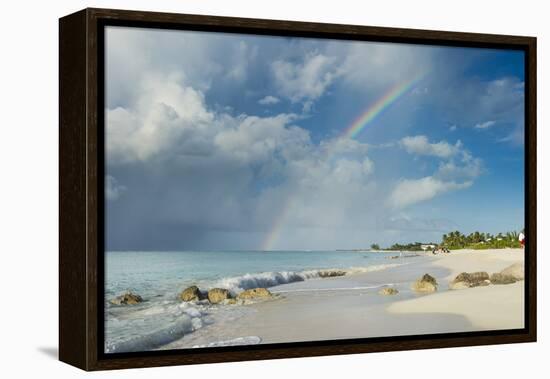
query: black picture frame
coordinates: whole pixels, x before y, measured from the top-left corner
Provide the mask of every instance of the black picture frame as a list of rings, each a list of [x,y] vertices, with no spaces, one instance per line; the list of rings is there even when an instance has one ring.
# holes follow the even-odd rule
[[[97,370],[314,356],[526,342],[536,342],[536,49],[536,38],[530,37],[436,31],[252,19],[89,8],[61,18],[59,22],[59,126],[60,130],[59,165],[60,242],[59,261],[59,360],[86,370]],[[104,27],[110,25],[265,35],[292,36],[354,40],[521,50],[525,52],[525,195],[527,245],[525,249],[525,328],[514,330],[473,332],[274,344],[181,350],[104,354],[103,349],[103,274],[104,154]]]

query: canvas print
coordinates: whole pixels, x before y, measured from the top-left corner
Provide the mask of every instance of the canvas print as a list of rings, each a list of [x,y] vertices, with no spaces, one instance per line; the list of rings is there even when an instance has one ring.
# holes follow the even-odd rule
[[[525,172],[524,51],[516,50],[325,39],[109,26],[105,30],[105,134],[104,353],[117,353],[368,338],[519,329],[524,327]]]

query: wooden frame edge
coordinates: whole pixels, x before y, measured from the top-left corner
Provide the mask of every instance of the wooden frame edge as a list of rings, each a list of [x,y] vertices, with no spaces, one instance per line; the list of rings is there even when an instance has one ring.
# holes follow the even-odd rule
[[[86,104],[86,25],[87,11],[80,11],[60,19],[59,24],[59,177],[59,313],[59,360],[84,369],[87,361],[86,306],[87,302],[86,295],[88,284],[86,277],[86,203],[86,117],[87,113]]]

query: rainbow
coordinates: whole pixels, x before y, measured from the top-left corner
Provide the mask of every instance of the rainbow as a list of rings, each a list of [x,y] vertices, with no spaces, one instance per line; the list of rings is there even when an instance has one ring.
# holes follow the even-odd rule
[[[332,148],[329,146],[326,153],[329,158],[332,154],[333,148],[337,140],[342,139],[351,139],[357,137],[364,129],[368,125],[387,108],[408,92],[425,77],[425,73],[420,73],[409,79],[393,86],[357,117],[332,143]],[[278,240],[282,230],[284,229],[285,223],[290,211],[295,205],[296,199],[294,196],[290,196],[282,207],[270,230],[267,235],[262,244],[262,250],[266,251],[273,250],[274,245]]]
[[[266,251],[273,250],[274,245],[278,240],[282,230],[283,230],[286,220],[291,209],[293,208],[296,197],[290,196],[282,207],[277,217],[273,223],[269,232],[267,236],[263,242],[261,250]]]
[[[362,130],[372,121],[387,108],[405,94],[424,78],[425,74],[421,73],[408,80],[397,84],[391,88],[382,96],[357,117],[349,127],[345,129],[340,138],[354,138],[359,135]]]

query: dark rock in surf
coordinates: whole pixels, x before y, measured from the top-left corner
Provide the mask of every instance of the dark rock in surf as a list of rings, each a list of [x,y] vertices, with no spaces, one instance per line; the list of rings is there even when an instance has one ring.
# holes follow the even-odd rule
[[[227,299],[231,299],[231,296],[230,292],[226,289],[218,288],[214,288],[210,290],[209,289],[207,297],[211,304],[217,304],[222,302]]]
[[[245,300],[264,299],[271,298],[272,296],[271,292],[268,290],[264,288],[255,288],[253,289],[249,289],[244,291],[237,295],[237,299],[240,300]]]
[[[197,286],[191,286],[182,291],[180,295],[180,299],[183,301],[196,301],[204,299],[204,297]]]
[[[325,270],[319,272],[319,277],[323,278],[336,277],[342,276],[346,275],[346,271],[338,270]]]
[[[143,301],[142,297],[138,295],[131,292],[126,292],[125,294],[118,296],[115,298],[110,300],[110,303],[116,305],[134,305],[142,302]]]

